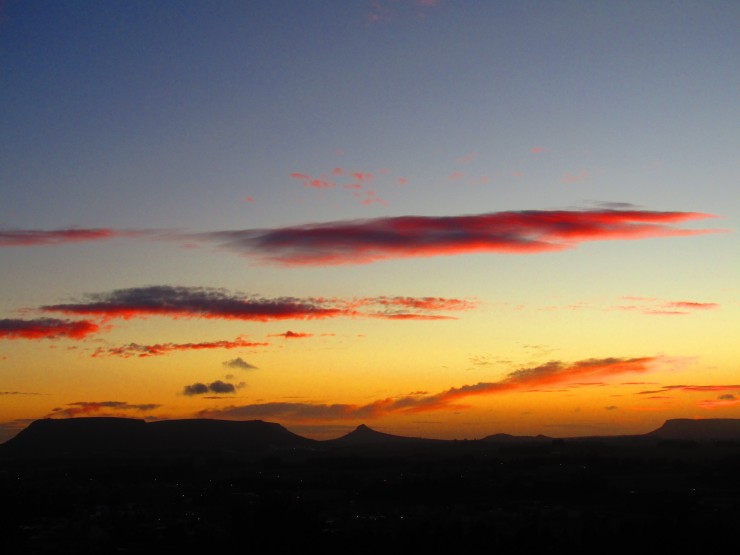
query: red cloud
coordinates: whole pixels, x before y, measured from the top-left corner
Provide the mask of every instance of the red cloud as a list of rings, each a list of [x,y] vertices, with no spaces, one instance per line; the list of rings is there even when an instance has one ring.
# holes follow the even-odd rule
[[[93,353],[92,357],[112,356],[116,356],[124,358],[129,358],[134,356],[141,357],[160,356],[171,352],[180,351],[246,348],[268,346],[269,343],[252,342],[243,337],[239,337],[232,341],[223,340],[211,342],[189,343],[180,344],[172,343],[145,345],[134,343],[118,347],[110,348],[99,348]]]
[[[140,231],[121,231],[104,228],[94,229],[83,229],[69,228],[57,230],[32,230],[20,229],[0,231],[0,247],[15,246],[38,246],[106,240],[121,237],[134,237],[144,235],[148,232]]]
[[[42,306],[45,311],[96,316],[104,319],[155,316],[167,316],[177,318],[199,318],[244,320],[261,322],[292,319],[320,319],[340,317],[393,317],[401,312],[388,312],[388,302],[402,302],[386,297],[349,300],[316,298],[299,299],[291,297],[268,299],[233,294],[221,289],[197,287],[153,286],[118,290],[102,294],[90,295],[86,302]],[[403,298],[405,319],[438,319],[443,317],[432,313],[428,310],[468,310],[474,306],[469,301],[429,297],[421,299]]]
[[[440,410],[456,410],[465,407],[458,402],[470,396],[490,395],[519,390],[529,390],[535,387],[575,382],[579,382],[585,378],[601,378],[628,373],[644,373],[662,360],[658,356],[626,359],[614,358],[584,360],[569,364],[555,361],[542,365],[512,372],[504,379],[498,382],[480,383],[449,389],[435,395],[415,394],[394,398],[381,399],[364,405],[299,403],[266,403],[235,406],[202,411],[198,415],[208,417],[243,418],[280,418],[288,420],[330,420],[374,418],[394,413],[413,413]]]
[[[328,265],[368,263],[386,259],[441,256],[474,253],[536,253],[572,249],[582,242],[604,240],[632,240],[656,237],[686,236],[718,232],[722,230],[676,228],[669,224],[714,217],[708,214],[685,212],[661,212],[630,210],[587,210],[581,211],[534,211],[504,212],[452,217],[423,217],[411,216],[332,222],[264,230],[237,230],[190,235],[191,238],[215,242],[222,246],[244,254],[256,255],[268,262],[284,265]]]
[[[79,340],[99,331],[100,327],[96,324],[85,320],[77,321],[65,320],[50,318],[41,318],[32,320],[12,319],[0,319],[0,338],[13,339],[41,339],[48,338],[52,339],[63,337]]]

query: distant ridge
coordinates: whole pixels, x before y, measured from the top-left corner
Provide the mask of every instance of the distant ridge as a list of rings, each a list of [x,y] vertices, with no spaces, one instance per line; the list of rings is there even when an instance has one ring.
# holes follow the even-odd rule
[[[15,457],[70,457],[104,455],[121,455],[130,456],[190,452],[230,452],[247,455],[260,453],[272,448],[308,447],[317,442],[292,433],[279,424],[260,421],[231,421],[202,419],[161,421],[148,423],[143,420],[108,417],[93,417],[89,418],[45,419],[35,421],[15,437],[0,446],[0,455]]]
[[[647,437],[671,440],[712,441],[740,441],[740,419],[672,419],[666,421],[661,427],[645,435]]]
[[[513,444],[538,443],[551,443],[554,439],[545,435],[529,436],[518,436],[502,433],[487,436],[481,439],[481,441],[490,443]]]

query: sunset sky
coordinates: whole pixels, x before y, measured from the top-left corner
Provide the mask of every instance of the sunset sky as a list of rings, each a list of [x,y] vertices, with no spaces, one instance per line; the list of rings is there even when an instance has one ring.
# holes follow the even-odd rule
[[[438,438],[475,438],[499,432],[571,436],[649,432],[668,418],[740,418],[740,13],[739,2],[526,2],[415,0],[283,2],[2,2],[0,16],[0,442],[38,418],[121,416],[151,420],[198,417],[273,421],[309,438],[336,438],[362,423],[387,433]]]

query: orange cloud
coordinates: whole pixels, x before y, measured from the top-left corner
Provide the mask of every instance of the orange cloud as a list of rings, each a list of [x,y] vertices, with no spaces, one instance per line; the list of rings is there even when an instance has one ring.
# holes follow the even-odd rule
[[[248,341],[245,337],[241,336],[232,341],[228,341],[224,340],[220,341],[193,343],[169,343],[145,345],[134,343],[118,347],[110,348],[98,348],[91,357],[116,356],[123,358],[160,356],[171,352],[182,351],[220,349],[250,348],[268,346],[270,343]]]
[[[291,403],[281,402],[252,404],[200,411],[199,416],[222,418],[281,418],[287,420],[331,420],[375,418],[395,413],[414,413],[441,410],[458,410],[466,407],[459,402],[468,397],[493,395],[519,390],[529,390],[535,387],[549,387],[557,384],[582,383],[584,379],[603,378],[629,373],[646,373],[663,360],[659,357],[589,359],[568,364],[557,361],[512,372],[505,378],[497,382],[484,382],[449,389],[434,395],[416,394],[378,400],[364,405],[347,404]]]

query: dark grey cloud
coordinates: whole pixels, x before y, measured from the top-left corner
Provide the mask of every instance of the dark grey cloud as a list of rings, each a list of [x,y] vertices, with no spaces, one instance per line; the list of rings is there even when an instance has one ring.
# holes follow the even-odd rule
[[[217,394],[232,394],[236,392],[236,386],[234,384],[218,380],[217,380],[208,384],[197,382],[196,383],[184,386],[183,390],[183,394],[188,396],[203,395],[210,393]]]
[[[240,357],[238,357],[233,359],[223,362],[223,366],[236,369],[247,370],[257,369],[257,367],[247,362]]]

